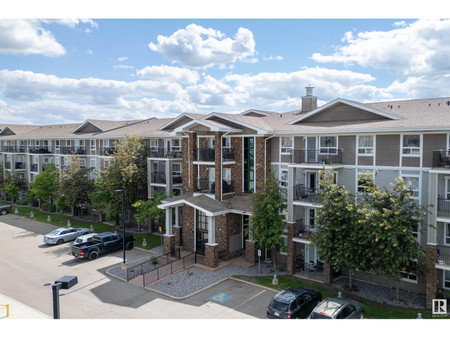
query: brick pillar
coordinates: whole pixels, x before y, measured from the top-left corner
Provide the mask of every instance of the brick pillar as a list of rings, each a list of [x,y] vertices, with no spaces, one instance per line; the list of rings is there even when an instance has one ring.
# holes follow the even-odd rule
[[[245,256],[248,261],[252,264],[256,264],[258,260],[256,245],[256,241],[246,240]]]
[[[328,260],[325,260],[324,263],[324,282],[330,286],[333,281],[333,270],[332,266],[328,263]]]
[[[211,268],[214,268],[218,267],[218,254],[219,248],[218,244],[205,244],[205,265]]]
[[[175,237],[175,244],[178,245],[182,245],[181,241],[180,240],[181,233],[182,231],[182,227],[178,226],[173,226],[173,233]]]
[[[294,271],[294,264],[295,250],[295,246],[293,241],[294,233],[294,229],[295,223],[289,222],[287,222],[287,230],[288,234],[287,239],[287,272],[291,275]]]
[[[175,236],[173,235],[163,235],[163,241],[164,253],[174,252],[175,248]]]
[[[426,283],[426,308],[431,310],[432,306],[432,300],[436,298],[437,286],[437,273],[435,265],[437,260],[437,249],[436,245],[432,244],[427,244],[426,259],[427,268]]]
[[[183,139],[182,143],[183,157],[183,168],[182,172],[183,182],[183,193],[192,192],[194,191],[194,180],[197,176],[197,172],[193,169],[195,169],[193,162],[197,159],[195,157],[197,153],[196,149],[197,133],[190,133],[187,140]]]
[[[220,201],[222,196],[221,186],[222,184],[222,174],[221,169],[222,171],[221,160],[221,133],[219,132],[215,132],[214,134],[215,162],[215,199]]]

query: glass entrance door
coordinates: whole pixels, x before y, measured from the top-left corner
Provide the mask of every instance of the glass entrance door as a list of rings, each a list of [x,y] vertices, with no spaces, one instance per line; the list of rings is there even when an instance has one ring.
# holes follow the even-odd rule
[[[317,157],[317,138],[315,137],[307,137],[306,144],[306,150],[307,148],[306,154],[306,158],[307,162],[318,162]]]
[[[201,211],[197,210],[196,211],[196,239],[195,250],[197,254],[204,255],[205,253],[205,245],[208,241],[208,223],[206,214]]]

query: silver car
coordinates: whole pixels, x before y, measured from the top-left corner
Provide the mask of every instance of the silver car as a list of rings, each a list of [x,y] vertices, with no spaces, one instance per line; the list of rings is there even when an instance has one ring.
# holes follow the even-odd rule
[[[327,298],[320,303],[314,308],[309,317],[311,319],[364,319],[364,306],[360,303],[356,301],[350,299],[344,298]]]
[[[43,238],[44,243],[49,244],[61,244],[65,242],[75,240],[77,237],[88,234],[90,233],[90,229],[86,228],[73,228],[70,227],[66,228],[59,228],[44,236],[44,240]]]

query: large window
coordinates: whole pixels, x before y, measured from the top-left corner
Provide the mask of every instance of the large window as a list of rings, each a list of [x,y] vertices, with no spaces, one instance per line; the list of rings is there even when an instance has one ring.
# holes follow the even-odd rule
[[[223,137],[222,142],[222,148],[230,149],[231,147],[231,138],[229,137]]]
[[[416,156],[420,155],[420,135],[403,135],[402,152],[403,155],[412,156]]]
[[[445,225],[445,229],[444,244],[450,246],[450,223],[446,223]]]
[[[358,136],[358,154],[361,155],[368,155],[372,156],[374,152],[374,140],[373,136]]]
[[[280,146],[281,144],[281,154],[291,154],[292,151],[294,147],[293,142],[293,137],[283,137],[279,138],[281,139]]]
[[[444,288],[446,289],[450,289],[450,271],[446,270],[444,270]]]
[[[320,154],[336,154],[337,152],[337,137],[335,136],[321,136],[320,139]]]
[[[418,199],[419,197],[419,177],[409,176],[402,176],[403,179],[405,184],[409,187],[412,194],[415,199]]]
[[[181,151],[181,140],[179,139],[174,139],[172,140],[171,151]]]
[[[417,273],[415,272],[411,272],[403,271],[402,273],[401,271],[402,279],[402,280],[407,282],[416,283],[418,282]],[[411,270],[416,271],[417,271],[417,260],[416,260],[412,262],[412,266]]]
[[[250,192],[248,193],[254,192],[255,182],[254,172],[255,160],[254,141],[254,137],[244,137],[243,141],[244,145],[243,150],[243,172],[244,176],[243,178],[244,184],[243,186],[244,192]]]

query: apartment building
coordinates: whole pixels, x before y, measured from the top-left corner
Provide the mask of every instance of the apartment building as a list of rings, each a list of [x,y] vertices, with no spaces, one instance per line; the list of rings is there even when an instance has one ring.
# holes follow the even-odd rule
[[[450,290],[450,98],[364,103],[338,98],[319,107],[312,87],[307,87],[306,95],[302,97],[302,109],[284,113],[251,109],[239,114],[212,113],[207,115],[184,113],[175,118],[119,122],[91,120],[71,125],[31,126],[3,125],[0,134],[1,158],[4,164],[4,171],[23,176],[30,183],[46,162],[54,162],[62,170],[67,160],[67,149],[85,159],[87,165],[98,168],[112,159],[114,141],[129,135],[142,136],[149,149],[148,166],[148,195],[151,199],[155,191],[165,192],[169,197],[159,206],[166,211],[164,246],[167,251],[179,246],[186,250],[195,251],[204,258],[204,264],[212,268],[217,267],[220,261],[244,255],[252,263],[257,262],[256,243],[249,238],[246,230],[252,211],[251,194],[261,188],[266,177],[272,172],[279,180],[287,203],[285,238],[287,252],[278,252],[277,259],[284,263],[288,272],[297,273],[297,261],[316,266],[322,262],[309,236],[319,225],[316,221],[317,211],[322,205],[317,196],[320,169],[333,172],[337,183],[349,189],[356,196],[365,189],[362,173],[368,171],[374,174],[376,185],[388,187],[399,176],[411,183],[412,191],[417,203],[430,206],[430,212],[416,235],[419,242],[427,252],[428,273],[423,276],[405,271],[400,288],[426,294],[429,307],[438,287]],[[394,286],[392,282],[381,277],[357,273],[357,278]],[[325,264],[322,277],[328,282],[331,277],[330,267]]]

